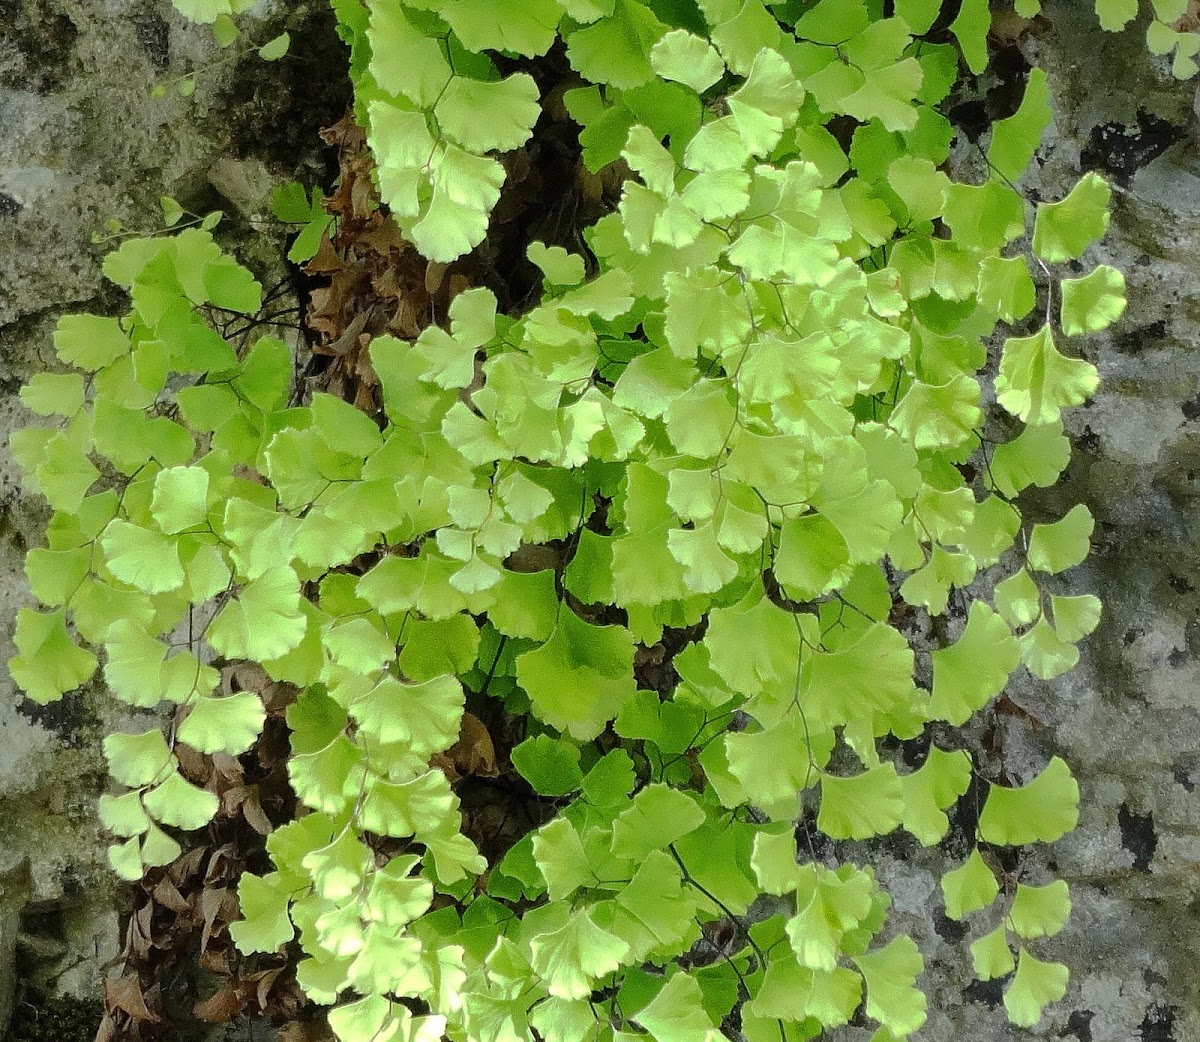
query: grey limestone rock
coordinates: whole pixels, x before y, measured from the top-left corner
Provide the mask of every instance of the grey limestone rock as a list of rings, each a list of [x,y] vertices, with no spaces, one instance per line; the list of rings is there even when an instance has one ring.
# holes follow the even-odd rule
[[[187,24],[164,0],[5,0],[0,5],[0,439],[29,420],[15,394],[30,374],[53,364],[51,334],[59,315],[78,310],[118,315],[124,306],[119,292],[101,278],[100,263],[117,241],[92,242],[111,218],[138,232],[161,228],[160,196],[171,195],[196,214],[221,208],[227,215],[217,236],[268,284],[283,277],[282,232],[270,218],[267,202],[272,185],[296,177],[325,184],[329,175],[317,130],[341,117],[349,98],[345,51],[333,32],[333,17],[325,0],[258,6],[245,22],[257,43],[291,27],[299,43],[288,60],[267,67],[252,54],[237,59],[216,47],[209,28]],[[31,989],[96,1001],[104,968],[120,948],[118,915],[124,899],[105,862],[106,841],[95,818],[95,799],[106,783],[99,741],[114,709],[98,688],[41,709],[23,700],[6,674],[0,678],[0,1038],[5,1037],[12,1002]],[[0,455],[0,659],[9,659],[14,615],[29,595],[22,570],[25,549],[40,544],[45,508],[21,491],[7,445]],[[195,96],[149,96],[156,83],[171,83],[198,69]]]

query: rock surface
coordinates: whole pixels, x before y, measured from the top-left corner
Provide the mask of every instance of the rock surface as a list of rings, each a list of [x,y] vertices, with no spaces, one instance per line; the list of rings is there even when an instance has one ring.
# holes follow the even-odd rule
[[[220,209],[228,215],[216,234],[269,285],[282,277],[282,231],[270,217],[267,202],[272,185],[295,177],[324,185],[332,175],[316,131],[340,118],[348,101],[344,54],[326,0],[258,6],[244,23],[254,44],[290,28],[297,41],[290,56],[267,67],[240,41],[227,51],[218,50],[207,27],[189,25],[166,4],[142,0],[5,0],[0,15],[0,436],[29,421],[16,398],[19,385],[53,360],[50,335],[60,314],[76,311],[119,314],[122,299],[101,277],[100,261],[118,242],[93,243],[110,219],[138,232],[161,228],[160,195],[170,195],[195,214]],[[99,977],[120,946],[119,918],[123,895],[108,869],[94,802],[106,783],[99,743],[111,708],[100,690],[83,692],[42,710],[23,700],[6,674],[0,681],[0,1038],[90,1042],[98,1020]],[[13,617],[29,595],[23,573],[24,551],[39,544],[47,513],[19,489],[16,468],[6,451],[0,454],[0,660],[10,658]],[[197,69],[197,89],[189,99],[172,87],[161,100],[149,96],[156,83],[174,84]],[[33,1009],[27,999],[45,991],[80,999],[57,1010]],[[15,999],[18,1014],[6,1036]]]
[[[929,961],[930,1021],[919,1037],[936,1042],[1010,1042],[1031,1037],[1091,1042],[1193,1042],[1200,1037],[1200,903],[1200,577],[1200,163],[1193,116],[1194,84],[1176,82],[1145,50],[1141,28],[1116,36],[1099,31],[1087,3],[1046,3],[1047,18],[1013,32],[1012,54],[1048,70],[1057,119],[1025,188],[1038,198],[1058,199],[1084,170],[1097,169],[1117,186],[1111,235],[1084,261],[1113,263],[1128,275],[1130,307],[1117,328],[1083,345],[1105,379],[1096,400],[1070,417],[1077,456],[1063,484],[1033,504],[1050,519],[1082,500],[1097,518],[1094,554],[1066,579],[1073,592],[1095,591],[1105,602],[1105,617],[1076,671],[1052,683],[1016,678],[1009,695],[1018,712],[997,719],[1006,762],[1035,771],[1050,753],[1062,754],[1078,775],[1084,796],[1080,829],[1048,851],[1031,854],[1030,871],[1055,870],[1071,883],[1075,909],[1065,933],[1036,950],[1071,964],[1071,989],[1032,1033],[1007,1025],[998,986],[972,983],[966,945],[974,933],[942,917],[936,877],[918,856],[886,856],[879,865],[900,925],[917,935]],[[267,18],[261,40],[287,24],[302,50],[276,67],[218,52],[207,34],[150,0],[10,0],[0,15],[0,413],[0,432],[25,421],[15,401],[17,386],[49,358],[50,331],[61,312],[120,308],[98,273],[104,250],[90,239],[109,217],[141,230],[155,226],[159,195],[172,194],[192,211],[228,211],[223,235],[265,278],[279,272],[279,235],[262,222],[269,184],[306,172],[326,184],[315,129],[336,119],[344,103],[344,63],[321,0]],[[41,710],[31,709],[4,678],[0,692],[0,1035],[17,994],[14,967],[58,991],[94,998],[103,965],[118,949],[119,889],[110,881],[92,808],[104,776],[97,743],[107,709],[99,691]],[[11,618],[25,597],[22,553],[38,540],[45,513],[19,492],[11,462],[0,456],[0,657],[11,654]],[[207,64],[194,98],[149,99],[151,86]]]

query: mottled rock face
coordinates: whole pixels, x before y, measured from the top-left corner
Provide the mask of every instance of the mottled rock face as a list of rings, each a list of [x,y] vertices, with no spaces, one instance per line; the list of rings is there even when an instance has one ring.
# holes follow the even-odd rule
[[[998,985],[972,983],[966,945],[979,930],[944,918],[933,863],[916,848],[880,858],[879,877],[894,895],[897,923],[916,934],[929,958],[930,1021],[920,1036],[933,1042],[998,1042],[1036,1037],[1082,1042],[1190,1042],[1200,1039],[1200,904],[1200,558],[1200,162],[1194,128],[1194,84],[1177,84],[1145,51],[1142,33],[1102,34],[1083,0],[1062,0],[1010,44],[1003,61],[960,106],[959,177],[970,177],[978,155],[969,137],[1011,111],[1025,61],[1048,70],[1057,118],[1025,186],[1034,198],[1055,200],[1087,169],[1104,173],[1116,186],[1112,232],[1085,263],[1112,262],[1127,274],[1131,306],[1115,329],[1082,345],[1105,379],[1095,401],[1069,418],[1077,456],[1063,484],[1033,502],[1050,519],[1082,499],[1097,517],[1094,555],[1065,579],[1072,592],[1097,591],[1105,602],[1105,618],[1074,673],[1048,684],[1019,675],[1009,693],[1020,712],[997,717],[994,741],[1015,773],[1031,772],[1056,751],[1074,766],[1084,794],[1080,829],[1048,851],[1033,850],[1024,865],[1035,883],[1053,870],[1071,882],[1075,911],[1064,934],[1036,950],[1072,965],[1071,990],[1033,1033],[1007,1026]],[[277,66],[246,59],[204,72],[195,98],[149,99],[150,86],[220,58],[204,29],[185,27],[166,5],[128,0],[8,0],[0,14],[0,428],[26,422],[14,402],[17,386],[50,357],[49,338],[58,314],[74,310],[118,311],[122,301],[102,284],[92,233],[113,216],[132,228],[154,228],[159,195],[172,194],[191,209],[226,209],[225,240],[268,279],[279,274],[279,236],[251,227],[272,181],[297,175],[327,181],[315,130],[337,118],[346,102],[345,57],[333,34],[323,0],[288,6],[296,56]],[[40,711],[21,704],[5,678],[0,712],[0,1026],[13,996],[13,961],[60,991],[94,996],[101,965],[116,951],[119,892],[108,877],[92,805],[104,778],[97,743],[112,710],[98,691]],[[27,594],[20,565],[26,546],[37,544],[45,513],[18,492],[12,463],[0,454],[0,655],[8,658],[12,616]]]
[[[84,310],[115,314],[125,309],[121,295],[101,279],[100,262],[116,242],[91,243],[110,217],[137,231],[160,227],[159,197],[167,193],[195,212],[221,209],[228,215],[217,235],[271,284],[283,277],[281,235],[272,228],[266,201],[273,184],[295,177],[323,185],[332,176],[316,132],[340,118],[349,100],[345,50],[337,39],[326,0],[280,5],[249,25],[259,43],[288,25],[298,41],[289,60],[269,67],[253,56],[230,62],[216,47],[207,28],[187,25],[164,0],[5,0],[0,3],[0,437],[28,421],[15,396],[21,383],[52,360],[51,333],[60,313]],[[90,1040],[95,1033],[100,969],[119,949],[118,911],[123,897],[108,871],[94,804],[106,774],[98,741],[112,721],[113,707],[97,689],[42,709],[22,700],[6,675],[0,679],[0,1038]],[[23,553],[41,542],[45,508],[21,493],[9,453],[0,451],[0,657],[10,657],[13,616],[29,595],[23,574]],[[200,68],[195,97],[150,98],[152,87]],[[32,1010],[21,1003],[33,986],[80,997]]]
[[[1111,235],[1079,265],[1080,272],[1107,261],[1127,273],[1130,308],[1118,326],[1081,344],[1081,352],[1096,363],[1104,380],[1095,400],[1069,417],[1076,457],[1061,486],[1032,498],[1031,507],[1055,518],[1074,502],[1085,501],[1097,519],[1092,558],[1064,578],[1072,592],[1094,591],[1104,600],[1105,617],[1074,672],[1048,684],[1018,673],[1008,693],[1031,717],[1006,717],[1000,729],[1006,762],[1038,764],[1054,751],[1069,761],[1081,781],[1082,811],[1079,829],[1047,851],[1033,850],[1024,863],[1034,883],[1051,870],[1070,881],[1075,910],[1064,934],[1036,950],[1070,963],[1073,979],[1066,997],[1032,1033],[1007,1026],[998,986],[971,984],[963,947],[976,933],[945,932],[927,915],[930,878],[913,864],[892,864],[885,875],[897,896],[897,911],[934,953],[930,1021],[923,1038],[998,1040],[1038,1037],[1086,1042],[1183,1041],[1200,1038],[1196,895],[1200,874],[1200,806],[1193,792],[1200,777],[1200,503],[1200,308],[1200,166],[1193,129],[1195,83],[1175,83],[1144,50],[1141,31],[1115,36],[1100,32],[1083,4],[1045,4],[1050,24],[1033,26],[1017,43],[1025,57],[1048,71],[1057,119],[1024,186],[1036,199],[1057,200],[1084,171],[1096,170],[1114,182],[1115,194]]]
[[[965,946],[978,932],[938,918],[934,877],[913,861],[891,861],[880,874],[896,896],[896,915],[935,957],[929,962],[930,1020],[921,1038],[997,1042],[1033,1037],[1083,1042],[1185,1042],[1200,1038],[1200,978],[1194,973],[1200,934],[1196,900],[1200,871],[1200,634],[1200,300],[1200,162],[1194,130],[1195,83],[1177,83],[1144,49],[1144,27],[1118,36],[1099,31],[1086,3],[1044,4],[1049,22],[1033,24],[1016,43],[1026,60],[1048,71],[1056,120],[1023,187],[1036,199],[1057,200],[1083,172],[1095,169],[1115,185],[1111,233],[1069,276],[1107,261],[1127,273],[1130,307],[1109,333],[1082,341],[1079,351],[1098,365],[1103,382],[1095,400],[1068,417],[1076,457],[1059,487],[1030,497],[1030,509],[1056,519],[1074,502],[1086,502],[1097,519],[1092,557],[1064,578],[1070,592],[1096,592],[1106,613],[1075,671],[1048,684],[1018,672],[1008,694],[1027,714],[999,720],[1002,756],[1019,771],[1057,752],[1073,766],[1082,787],[1080,828],[1048,850],[1033,849],[1022,864],[1031,882],[1046,882],[1051,871],[1070,882],[1075,909],[1063,935],[1033,947],[1072,966],[1069,993],[1032,1032],[1007,1026],[997,985],[972,983]],[[963,178],[976,158],[960,149]]]

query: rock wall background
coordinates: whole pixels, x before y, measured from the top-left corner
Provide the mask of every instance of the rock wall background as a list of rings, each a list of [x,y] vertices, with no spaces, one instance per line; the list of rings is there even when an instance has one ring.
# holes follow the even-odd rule
[[[1084,791],[1081,827],[1044,856],[1071,883],[1076,909],[1065,933],[1039,949],[1072,965],[1068,997],[1031,1033],[1007,1026],[997,985],[971,984],[965,930],[941,916],[936,877],[918,860],[887,855],[879,864],[900,924],[919,936],[929,961],[930,1022],[918,1037],[932,1041],[1013,1042],[1034,1037],[1082,1042],[1197,1042],[1200,1029],[1200,698],[1200,160],[1192,83],[1178,83],[1145,51],[1143,31],[1103,34],[1083,0],[1056,0],[1036,23],[997,22],[1009,45],[999,69],[1029,61],[1048,70],[1057,118],[1025,187],[1036,196],[1056,200],[1085,169],[1102,171],[1116,186],[1112,231],[1085,263],[1112,262],[1127,274],[1131,306],[1121,324],[1084,345],[1105,380],[1095,401],[1070,417],[1077,455],[1065,482],[1036,504],[1052,518],[1082,499],[1097,517],[1094,554],[1069,582],[1104,598],[1105,616],[1075,672],[1050,684],[1018,676],[1009,691],[1013,710],[995,718],[1006,762],[1037,769],[1052,750],[1072,764]],[[293,54],[274,66],[217,52],[206,29],[185,26],[166,4],[148,0],[0,0],[0,434],[23,422],[16,389],[51,356],[50,335],[60,313],[120,307],[100,278],[101,246],[90,237],[111,216],[136,229],[156,226],[159,195],[171,194],[193,211],[226,210],[221,236],[269,283],[281,277],[281,232],[264,216],[271,183],[296,176],[326,185],[330,174],[316,131],[339,117],[346,101],[345,60],[323,0],[257,8],[262,42],[286,26],[293,33]],[[119,946],[120,892],[108,875],[93,806],[105,774],[97,743],[112,711],[99,690],[42,710],[22,701],[7,677],[0,677],[0,1037],[12,1039],[90,1040],[95,1025],[97,981]],[[21,557],[45,523],[42,509],[19,492],[12,462],[0,453],[0,659],[11,655],[11,619],[26,596]],[[990,72],[963,98],[962,122],[1003,105],[1004,83]],[[151,86],[205,65],[195,98],[149,99]],[[979,158],[965,134],[955,161],[965,174]],[[868,1036],[847,1028],[844,1040]]]
[[[257,6],[246,24],[258,44],[289,27],[294,38],[293,54],[269,67],[252,54],[236,60],[216,48],[209,28],[189,25],[165,3],[136,0],[0,0],[0,433],[28,421],[16,398],[19,385],[53,358],[50,336],[60,314],[71,311],[119,312],[122,301],[101,278],[100,261],[115,243],[93,245],[91,238],[111,217],[138,231],[162,226],[158,198],[169,193],[191,212],[226,211],[217,235],[270,285],[284,277],[281,228],[270,218],[267,202],[272,184],[295,177],[324,185],[333,174],[316,132],[341,116],[347,103],[346,58],[326,0]],[[14,1041],[91,1042],[98,1020],[98,980],[121,944],[118,915],[124,897],[110,875],[93,807],[106,771],[98,746],[114,708],[98,689],[42,709],[23,700],[6,674],[0,678],[0,1037]],[[21,562],[27,545],[37,545],[47,514],[18,490],[17,473],[5,448],[0,454],[0,659],[10,657],[13,617],[28,595]],[[195,97],[150,98],[154,84],[173,80],[200,68]]]

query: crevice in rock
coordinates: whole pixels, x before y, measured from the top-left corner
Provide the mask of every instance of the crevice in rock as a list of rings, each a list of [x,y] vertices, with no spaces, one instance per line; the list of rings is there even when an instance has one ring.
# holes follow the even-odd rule
[[[1159,342],[1165,338],[1167,331],[1165,318],[1153,322],[1128,331],[1114,337],[1114,346],[1122,353],[1136,356],[1147,348],[1160,346]]]
[[[1071,1014],[1066,1027],[1066,1031],[1071,1034],[1080,1042],[1092,1042],[1093,1038],[1090,1025],[1095,1013],[1089,1010],[1075,1010]]]
[[[17,712],[32,722],[55,734],[68,749],[84,749],[94,744],[96,740],[95,733],[102,723],[93,709],[88,698],[76,692],[56,702],[40,705],[28,699],[22,699],[17,706]]]
[[[956,944],[964,938],[970,930],[966,923],[954,921],[941,912],[936,912],[934,918],[934,929],[941,938],[951,944]]]
[[[991,980],[973,980],[964,990],[964,995],[969,1001],[987,1006],[994,1009],[1000,1005],[1002,1001],[1004,988],[1003,980],[999,979]]]
[[[1128,185],[1137,171],[1146,166],[1170,147],[1187,136],[1187,130],[1139,107],[1135,126],[1117,122],[1103,123],[1092,128],[1090,139],[1081,154],[1083,169],[1090,171],[1105,171],[1123,185]]]
[[[229,157],[240,160],[254,156],[285,176],[296,176],[297,157],[315,156],[319,129],[337,122],[351,101],[351,83],[346,73],[349,63],[349,51],[337,35],[334,15],[328,4],[317,4],[287,22],[292,42],[288,55],[264,73],[262,61],[252,54],[238,63],[223,93],[228,104],[218,108],[209,128],[217,139],[226,141]],[[324,169],[315,172],[317,182],[326,187],[336,172],[336,159],[324,152]]]
[[[78,35],[78,29],[66,14],[54,10],[47,0],[18,0],[3,4],[4,13],[0,26],[0,86],[41,95],[54,93],[62,87]]]
[[[157,73],[162,74],[166,72],[170,63],[170,49],[169,45],[170,29],[165,19],[156,11],[149,11],[133,21],[135,34]]]
[[[1157,837],[1154,826],[1152,814],[1140,815],[1132,811],[1127,804],[1122,803],[1118,810],[1118,824],[1121,832],[1122,846],[1134,856],[1133,867],[1135,871],[1148,873],[1157,847]]]
[[[1161,1004],[1155,1004],[1148,1009],[1139,1028],[1139,1036],[1140,1042],[1178,1042],[1174,1034],[1175,1012],[1172,1006]]]

